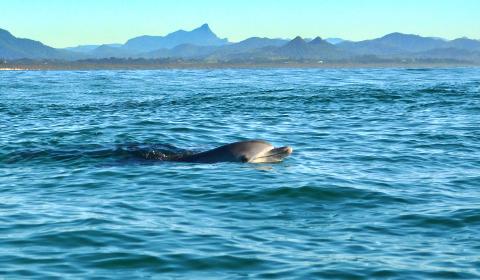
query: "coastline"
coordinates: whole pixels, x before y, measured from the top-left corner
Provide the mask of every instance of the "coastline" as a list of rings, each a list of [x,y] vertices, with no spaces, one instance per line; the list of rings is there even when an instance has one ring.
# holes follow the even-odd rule
[[[0,71],[56,71],[109,70],[162,70],[201,69],[267,69],[271,68],[288,69],[347,69],[378,68],[380,69],[397,68],[475,68],[480,67],[480,64],[470,63],[410,63],[411,62],[403,63],[323,63],[305,62],[261,63],[203,63],[205,62],[159,63],[152,64],[146,63],[135,64],[119,63],[84,63],[74,62],[70,63],[60,62],[38,62],[40,63],[22,64],[12,63],[0,64]]]

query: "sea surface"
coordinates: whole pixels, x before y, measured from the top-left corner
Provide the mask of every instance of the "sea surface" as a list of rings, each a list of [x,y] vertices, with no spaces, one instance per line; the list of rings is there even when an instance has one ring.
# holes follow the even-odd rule
[[[480,68],[453,68],[449,69],[272,69],[112,71],[0,71],[0,279],[323,279],[480,279]],[[202,151],[244,139],[264,139],[277,146],[290,145],[294,153],[279,164],[249,164],[235,163],[195,164],[166,161],[157,155]]]

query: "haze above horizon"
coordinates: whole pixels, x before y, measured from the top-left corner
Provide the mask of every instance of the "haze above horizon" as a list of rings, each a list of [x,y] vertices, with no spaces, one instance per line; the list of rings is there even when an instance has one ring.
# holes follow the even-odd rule
[[[480,1],[472,0],[425,0],[421,1],[407,0],[400,2],[373,0],[356,1],[352,0],[333,1],[329,0],[320,1],[306,0],[293,1],[271,0],[255,1],[247,0],[235,3],[217,0],[193,1],[156,1],[152,0],[130,1],[126,0],[80,1],[49,0],[41,1],[30,0],[18,1],[0,0],[0,9],[2,13],[0,20],[0,27],[9,31],[19,37],[35,39],[54,47],[64,47],[87,44],[122,43],[131,38],[142,35],[164,35],[180,29],[191,30],[207,22],[218,36],[236,42],[254,36],[277,38],[292,38],[298,35],[306,38],[321,37],[338,37],[351,40],[361,40],[370,39],[394,32],[399,32],[452,39],[464,36],[480,40],[480,20],[477,14],[480,9]]]

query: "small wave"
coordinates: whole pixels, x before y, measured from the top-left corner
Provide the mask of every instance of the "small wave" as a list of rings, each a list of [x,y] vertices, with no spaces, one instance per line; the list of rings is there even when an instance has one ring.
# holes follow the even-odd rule
[[[358,204],[358,200],[365,201],[375,201],[382,205],[386,203],[411,203],[412,201],[388,194],[382,192],[356,188],[336,186],[324,187],[303,186],[298,188],[282,187],[268,189],[254,190],[248,190],[231,192],[219,190],[210,190],[186,189],[182,191],[188,197],[193,196],[200,199],[215,200],[245,201],[252,202],[294,201],[322,201],[327,202],[344,201],[348,201],[356,206],[369,208],[375,207],[376,203],[370,204]]]
[[[407,68],[404,70],[412,72],[428,72],[435,71],[438,69],[430,68]]]
[[[150,255],[143,253],[137,253],[129,252],[131,253],[119,252],[114,252],[110,253],[92,254],[91,258],[95,258],[91,262],[91,266],[95,268],[105,269],[134,268],[157,267],[163,267],[167,265],[167,261],[157,256]]]
[[[451,217],[460,221],[468,225],[479,224],[480,224],[480,209],[476,208],[472,208],[470,209],[460,209],[456,210],[451,213]]]
[[[405,199],[400,198],[384,193],[377,191],[347,187],[331,186],[333,187],[320,187],[302,186],[304,187],[295,188],[283,187],[265,191],[263,193],[264,196],[270,198],[302,199],[315,200],[323,200],[328,201],[357,199],[366,200],[382,201],[382,203],[388,202],[403,203],[408,203]]]
[[[476,224],[480,224],[480,209],[457,209],[459,210],[449,211],[439,214],[427,214],[413,213],[401,215],[392,219],[394,223],[401,223],[415,227],[438,228],[462,228],[467,226],[471,226]]]
[[[476,188],[479,184],[480,186],[480,176],[472,176],[470,177],[458,178],[452,179],[449,183],[453,186],[469,187],[473,187]]]
[[[447,86],[433,86],[435,87],[430,87],[418,90],[419,93],[423,93],[440,94],[458,94],[462,93],[462,92],[455,88],[454,88]]]
[[[464,226],[461,222],[456,219],[446,216],[441,216],[421,214],[405,214],[400,216],[393,219],[396,223],[401,223],[408,224],[415,227],[425,227],[430,228],[434,227],[439,228],[437,227],[444,228],[458,228]]]

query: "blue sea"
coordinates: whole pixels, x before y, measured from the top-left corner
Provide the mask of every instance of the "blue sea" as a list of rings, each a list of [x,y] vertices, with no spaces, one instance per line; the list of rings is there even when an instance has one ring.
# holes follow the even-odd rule
[[[252,69],[109,71],[0,71],[0,279],[396,279],[480,279],[480,68],[452,68],[448,69]],[[277,164],[253,164],[231,163],[199,164],[165,161],[150,155],[204,151],[229,143],[248,139],[265,139],[276,146],[293,146],[293,154]]]

